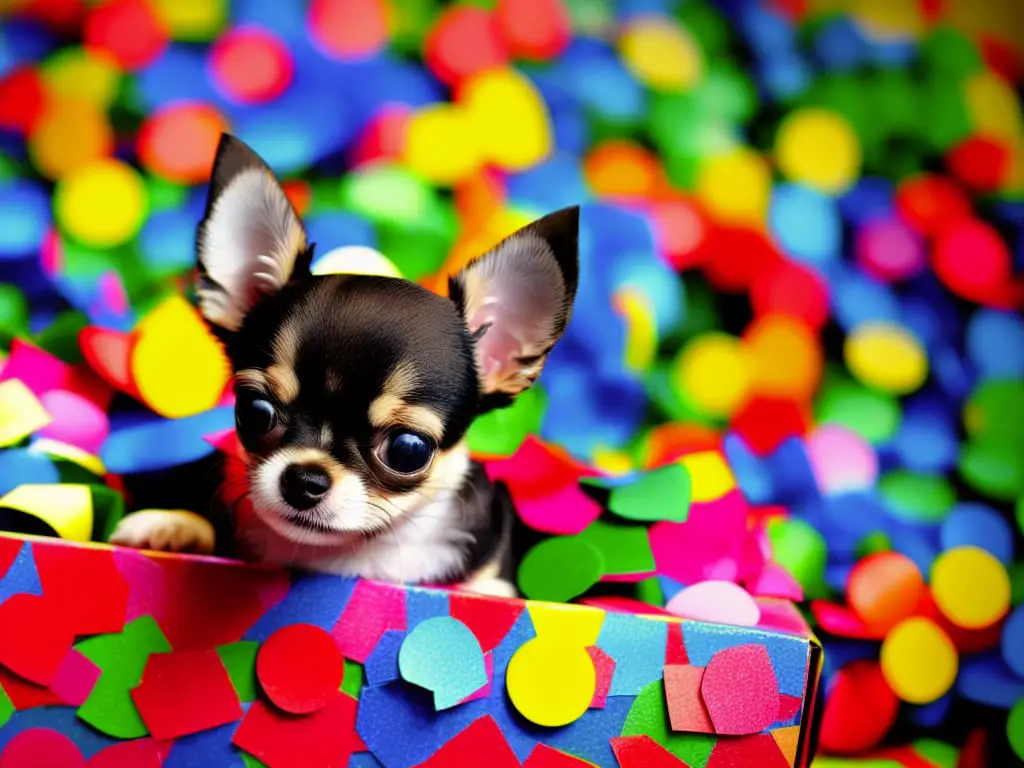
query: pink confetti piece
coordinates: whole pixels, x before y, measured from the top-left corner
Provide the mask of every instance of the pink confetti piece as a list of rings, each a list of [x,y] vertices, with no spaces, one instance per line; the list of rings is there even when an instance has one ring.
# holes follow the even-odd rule
[[[99,300],[103,309],[116,315],[123,316],[129,312],[130,308],[128,297],[120,275],[114,271],[108,271],[101,274],[97,281]]]
[[[77,707],[82,705],[88,697],[101,674],[100,668],[73,647],[64,658],[56,674],[49,687],[52,692],[61,698],[64,703]]]
[[[760,618],[760,611],[752,596],[740,586],[728,581],[704,581],[685,588],[676,594],[665,607],[668,611],[678,616],[697,621],[738,626],[756,626]]]
[[[768,562],[761,573],[751,586],[751,592],[756,596],[784,598],[795,602],[802,602],[804,598],[803,588],[787,570],[776,563]]]
[[[664,669],[664,684],[669,718],[672,731],[709,734],[715,733],[708,711],[701,696],[701,686],[705,670],[701,667],[686,665],[667,665]]]
[[[682,523],[661,521],[652,526],[649,533],[651,547],[659,573],[686,584],[692,584],[710,579],[735,580],[738,575],[739,550],[747,529],[747,505],[740,491],[733,490],[717,500],[691,503],[688,519]]]
[[[142,738],[114,744],[102,750],[94,755],[87,764],[88,768],[160,768],[163,760],[159,743],[149,738]]]
[[[20,339],[16,339],[12,342],[10,354],[0,376],[0,380],[18,379],[38,397],[55,390],[62,390],[76,394],[105,410],[111,399],[110,389],[95,373],[83,366],[70,365],[42,349]]]
[[[795,606],[787,600],[776,598],[758,598],[757,600],[761,614],[761,619],[757,627],[783,633],[804,636],[809,635],[809,630],[803,617]]]
[[[159,621],[160,606],[166,605],[169,592],[164,571],[158,563],[136,550],[118,547],[113,549],[113,555],[116,566],[129,586],[125,623],[131,622],[142,616],[152,616]]]
[[[24,730],[13,737],[0,755],[0,768],[39,768],[45,767],[76,768],[85,768],[86,762],[79,749],[71,739],[55,730],[49,728],[35,727]]]
[[[590,708],[601,709],[605,707],[615,669],[615,660],[598,646],[588,646],[586,650],[594,665],[596,674],[596,683],[594,695],[590,704]]]
[[[576,535],[588,527],[601,513],[601,506],[581,490],[577,484],[571,483],[553,493],[535,498],[517,500],[517,509],[521,519],[532,529],[547,533],[561,535]]]
[[[50,277],[56,276],[63,268],[64,264],[63,251],[58,233],[55,228],[51,227],[47,231],[42,241],[40,251],[40,265],[43,271]]]
[[[347,605],[331,633],[344,656],[364,664],[383,633],[389,629],[406,630],[405,592],[401,588],[369,581],[360,580],[356,585]]]
[[[759,733],[776,721],[780,706],[777,681],[767,649],[763,645],[747,644],[717,651],[707,665],[701,684],[701,694],[718,735],[743,735]]]
[[[37,432],[38,437],[47,438],[73,446],[93,455],[98,454],[110,431],[110,425],[106,412],[91,401],[80,395],[62,390],[52,390],[40,396],[40,402],[52,418],[51,423]]]
[[[823,600],[812,600],[810,604],[811,611],[818,623],[825,632],[840,637],[852,639],[868,639],[881,640],[885,635],[885,630],[870,627],[846,606]]]

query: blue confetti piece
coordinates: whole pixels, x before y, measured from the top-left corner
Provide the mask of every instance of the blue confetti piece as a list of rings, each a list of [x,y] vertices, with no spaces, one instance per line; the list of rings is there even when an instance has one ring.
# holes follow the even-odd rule
[[[409,589],[406,593],[406,604],[407,630],[410,631],[425,620],[436,617],[446,617],[450,615],[450,595],[446,590]]]
[[[545,380],[548,405],[541,428],[541,437],[561,445],[576,456],[588,456],[598,447],[619,447],[625,445],[639,428],[646,412],[647,402],[642,382],[625,376],[595,380],[583,370],[571,375],[567,372],[557,378]]]
[[[52,484],[60,482],[60,474],[54,462],[45,454],[34,452],[25,448],[9,448],[0,452],[0,496],[4,495],[18,486],[24,484]]]
[[[140,234],[140,246],[147,265],[154,275],[167,276],[175,275],[193,266],[195,258],[195,227],[200,219],[192,217],[186,210],[175,209],[169,210],[157,211],[148,218]]]
[[[152,419],[147,423],[121,430],[112,432],[102,447],[100,455],[109,473],[130,474],[162,469],[196,461],[212,454],[216,448],[202,438],[207,435],[231,428],[234,424],[234,407],[219,407],[196,415],[180,419]]]
[[[730,432],[725,435],[722,442],[722,448],[739,487],[748,501],[753,505],[766,505],[773,496],[772,474],[764,463],[749,447],[740,435]]]
[[[686,588],[687,585],[669,576],[659,574],[657,577],[664,599],[666,603],[682,590]]]
[[[949,398],[958,403],[962,403],[974,388],[974,378],[955,349],[947,344],[944,344],[931,352],[931,373],[940,388]]]
[[[580,155],[584,153],[592,142],[590,123],[583,108],[570,100],[560,102],[549,102],[549,113],[553,128],[554,143],[557,150],[574,155]]]
[[[825,69],[835,72],[845,72],[854,70],[864,62],[868,55],[869,47],[862,34],[852,20],[844,15],[821,26],[813,40],[812,47],[815,56]]]
[[[879,177],[862,177],[839,200],[840,211],[843,218],[855,225],[859,226],[873,219],[887,217],[891,215],[893,208],[893,184],[890,180]]]
[[[904,402],[903,415],[899,430],[893,439],[890,446],[895,453],[895,465],[912,471],[928,473],[943,473],[955,466],[959,452],[959,442],[954,417],[949,406],[941,395],[933,391],[923,391]]]
[[[986,550],[1007,566],[1013,561],[1014,541],[1014,531],[1007,519],[992,508],[977,502],[959,502],[950,512],[941,525],[940,540],[943,550],[963,546],[973,546]]]
[[[800,55],[794,52],[784,56],[770,58],[760,64],[757,78],[760,91],[769,99],[780,101],[792,99],[806,91],[815,76],[812,69]]]
[[[853,535],[861,537],[884,527],[888,518],[886,508],[881,499],[872,491],[857,491],[844,493],[824,499],[823,510],[826,519],[836,527],[847,531]]]
[[[772,503],[791,504],[807,498],[814,498],[818,496],[818,485],[803,440],[799,438],[793,437],[785,440],[763,461],[770,474],[772,492],[770,498]]]
[[[16,594],[42,595],[42,589],[30,542],[23,542],[14,560],[7,571],[0,580],[0,604],[8,598]]]
[[[228,768],[243,768],[244,762],[238,750],[231,745],[232,736],[240,723],[235,722],[178,738],[174,742],[170,752],[163,764],[164,768],[206,768],[213,766]]]
[[[590,194],[587,188],[578,159],[565,151],[558,152],[542,163],[523,172],[510,175],[506,181],[508,198],[514,207],[527,209],[542,214],[576,204],[589,198]]]
[[[853,564],[848,562],[841,562],[837,563],[830,563],[826,566],[825,573],[825,583],[832,589],[841,593],[845,592]]]
[[[669,15],[674,11],[678,0],[620,0],[615,4],[615,14],[618,21],[625,22],[639,16],[644,16],[653,14],[662,15]]]
[[[1024,679],[1018,678],[997,653],[992,652],[981,655],[962,658],[955,689],[960,696],[973,702],[1001,709],[1008,709],[1024,696]]]
[[[287,41],[299,40],[306,41],[308,37],[307,16],[303,4],[283,3],[268,3],[263,0],[234,0],[231,4],[231,18],[235,27],[250,24],[261,26],[272,31],[276,35]]]
[[[633,696],[609,695],[603,709],[590,709],[579,719],[542,737],[543,741],[550,746],[600,766],[608,766],[617,765],[608,735],[621,733],[624,722],[635,699]]]
[[[406,636],[405,632],[398,630],[389,630],[383,634],[364,665],[364,670],[367,682],[371,685],[382,685],[397,680],[401,677],[398,665],[398,656],[400,648]]]
[[[558,77],[578,100],[589,109],[607,120],[625,123],[641,120],[648,111],[648,97],[645,89],[625,68],[614,49],[606,43],[590,38],[577,37],[570,44],[559,59],[553,63],[550,70],[553,77]]]
[[[1012,612],[1006,621],[1002,629],[1001,642],[1001,649],[1004,660],[1007,664],[1019,677],[1024,678],[1024,605],[1018,605]]]
[[[34,728],[47,728],[57,731],[68,738],[74,743],[85,758],[89,759],[99,751],[120,742],[93,729],[77,717],[76,707],[54,706],[45,706],[26,709],[14,712],[8,721],[0,729],[0,755],[4,751],[10,741],[21,732]]]
[[[13,58],[22,62],[38,62],[48,57],[58,46],[59,42],[47,29],[45,25],[29,18],[11,18],[8,14],[3,23],[6,46]]]
[[[911,717],[917,725],[923,728],[936,728],[944,723],[950,711],[953,701],[953,697],[951,693],[947,693],[935,701],[923,706],[918,707],[913,709]]]
[[[336,576],[325,574],[301,574],[295,573],[288,593],[283,600],[268,611],[244,634],[244,639],[263,641],[278,629],[296,623],[305,623],[317,626],[329,632],[336,625],[354,590],[355,579],[341,579]]]
[[[886,524],[884,530],[894,551],[901,553],[913,561],[922,574],[929,574],[934,561],[938,556],[940,550],[938,542],[938,533],[934,526],[930,528],[891,519]]]
[[[0,259],[19,259],[36,251],[45,235],[51,219],[49,194],[39,185],[29,180],[15,179],[0,182]]]
[[[435,708],[439,711],[450,709],[488,684],[486,667],[480,644],[471,630],[463,623],[449,616],[438,616],[424,622],[408,633],[399,651],[398,664],[402,679],[433,692]]]
[[[967,324],[965,343],[968,358],[974,365],[982,379],[993,378],[1024,378],[1024,320],[1014,313],[983,308],[976,311]]]
[[[769,59],[788,56],[796,47],[795,30],[790,22],[778,12],[755,3],[756,4],[746,4],[738,11],[737,28],[759,58]]]
[[[670,333],[683,322],[685,311],[685,295],[682,282],[677,272],[663,259],[653,251],[629,251],[621,254],[612,265],[610,276],[613,291],[618,291],[627,288],[636,289],[648,299],[653,310],[656,329],[659,338]]]
[[[661,622],[645,621],[627,614],[607,613],[598,636],[597,645],[616,661],[608,696],[637,695],[648,684],[661,678],[663,669],[668,636],[668,624]]]
[[[792,257],[802,262],[819,266],[839,256],[842,236],[840,217],[834,200],[814,190],[793,184],[779,184],[773,191],[768,215],[770,228],[782,248]]]
[[[134,97],[140,112],[151,113],[170,103],[183,100],[207,102],[219,106],[225,103],[209,75],[205,53],[201,50],[173,42],[151,63],[137,73],[133,79]]]
[[[843,330],[847,331],[856,326],[869,321],[883,321],[900,322],[900,304],[891,287],[871,277],[850,265],[842,262],[831,262],[824,267],[825,275],[831,287],[831,302],[833,313],[837,322]]]
[[[745,627],[731,627],[684,621],[682,625],[684,643],[691,665],[706,667],[712,656],[720,650],[744,644],[757,644],[766,646],[781,693],[790,696],[804,696],[809,649],[808,641],[797,636],[769,633]]]
[[[346,768],[386,768],[369,752],[360,752],[352,755]]]
[[[378,249],[378,242],[376,233],[371,223],[361,217],[345,211],[327,211],[308,217],[305,221],[308,241],[317,245],[316,258],[313,263],[333,249],[342,246],[363,246]]]

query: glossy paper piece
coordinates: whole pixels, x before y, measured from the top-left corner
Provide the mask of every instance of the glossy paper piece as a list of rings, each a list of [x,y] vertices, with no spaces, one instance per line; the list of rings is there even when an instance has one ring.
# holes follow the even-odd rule
[[[704,672],[700,690],[716,733],[726,735],[743,735],[760,733],[777,720],[779,712],[779,698],[778,685],[770,658],[764,646],[749,644],[721,650],[712,657]]]
[[[256,658],[256,673],[263,691],[276,706],[286,712],[294,714],[307,714],[322,708],[329,702],[341,687],[344,671],[344,660],[333,639],[325,630],[310,624],[296,624],[278,630],[263,643]]]
[[[0,448],[15,444],[51,423],[52,418],[29,388],[16,379],[0,382],[0,436]]]
[[[455,706],[487,683],[487,676],[482,651],[474,635],[463,623],[449,617],[435,617],[422,622],[405,637],[399,650],[398,665],[402,678],[433,693],[435,709],[442,710]]]
[[[691,480],[688,470],[680,464],[671,464],[645,473],[628,484],[619,485],[611,491],[608,504],[610,510],[621,517],[634,521],[651,522],[660,520],[681,523],[687,519],[691,498]]]
[[[711,734],[715,731],[701,694],[701,684],[704,674],[703,668],[686,665],[666,665],[664,672],[664,684],[670,724],[673,731]]]

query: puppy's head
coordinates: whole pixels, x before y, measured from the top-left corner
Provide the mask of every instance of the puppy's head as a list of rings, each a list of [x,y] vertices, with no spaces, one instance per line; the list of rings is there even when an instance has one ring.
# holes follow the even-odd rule
[[[506,404],[535,381],[551,348],[565,329],[576,290],[578,207],[554,213],[514,234],[451,278],[448,299],[405,280],[361,275],[310,276],[312,249],[301,221],[269,167],[242,142],[225,134],[216,155],[204,218],[197,233],[199,308],[224,343],[235,372],[237,432],[250,460],[251,493],[257,514],[281,535],[303,544],[338,545],[387,530],[404,515],[461,484],[469,463],[463,437],[476,414]]]

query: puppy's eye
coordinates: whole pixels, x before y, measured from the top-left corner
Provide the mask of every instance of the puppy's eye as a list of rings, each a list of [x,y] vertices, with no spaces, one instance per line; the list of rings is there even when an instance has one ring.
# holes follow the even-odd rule
[[[396,473],[406,475],[417,473],[425,468],[431,461],[434,451],[434,446],[428,439],[414,432],[401,430],[390,433],[382,444],[378,455],[384,465]]]
[[[255,437],[266,435],[276,427],[278,419],[275,407],[269,400],[262,398],[251,398],[238,401],[236,407],[236,426],[239,431]]]

